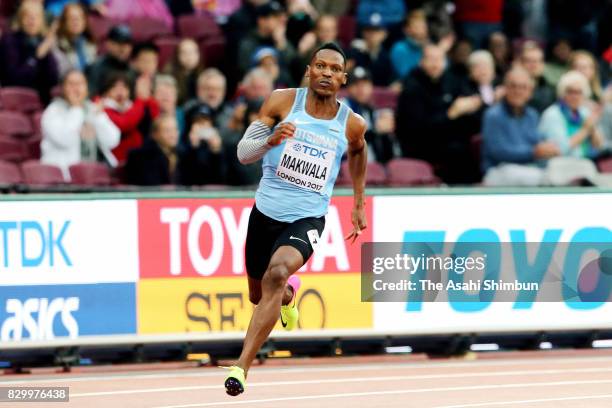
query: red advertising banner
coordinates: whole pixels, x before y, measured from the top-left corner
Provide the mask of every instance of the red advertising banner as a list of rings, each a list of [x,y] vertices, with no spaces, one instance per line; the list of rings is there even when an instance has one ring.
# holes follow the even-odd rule
[[[245,274],[244,251],[249,215],[254,203],[254,199],[174,199],[170,200],[138,200],[138,213],[140,278],[176,278],[215,276],[235,276]],[[367,199],[366,210],[370,227],[364,231],[359,240],[352,245],[343,239],[352,230],[351,213],[353,197],[337,197],[332,200],[326,220],[326,226],[317,249],[309,261],[302,269],[301,273],[321,273],[356,272],[360,270],[360,242],[372,241],[372,198]]]

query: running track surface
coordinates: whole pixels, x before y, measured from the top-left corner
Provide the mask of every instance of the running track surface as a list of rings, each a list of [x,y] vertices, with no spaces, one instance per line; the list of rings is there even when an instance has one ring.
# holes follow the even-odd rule
[[[557,351],[481,353],[464,358],[430,360],[420,356],[392,356],[268,361],[263,366],[255,365],[250,372],[246,393],[233,398],[226,395],[223,388],[224,370],[211,367],[198,368],[188,364],[159,364],[132,366],[81,368],[69,373],[42,372],[18,375],[0,375],[0,386],[70,386],[70,403],[22,403],[16,404],[0,403],[0,407],[6,406],[29,407],[78,407],[95,408],[146,407],[171,408],[210,407],[325,408],[400,407],[405,408],[516,407],[580,407],[597,408],[612,407],[612,350]]]

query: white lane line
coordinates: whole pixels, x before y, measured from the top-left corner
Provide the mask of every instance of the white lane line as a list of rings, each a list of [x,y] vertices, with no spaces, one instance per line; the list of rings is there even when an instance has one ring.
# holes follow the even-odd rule
[[[327,372],[392,370],[409,368],[413,370],[443,368],[482,367],[498,367],[524,365],[530,366],[548,364],[587,363],[603,363],[612,362],[612,356],[601,356],[599,357],[579,357],[526,359],[488,360],[441,362],[411,363],[368,364],[332,365],[275,368],[269,367],[254,367],[252,373],[256,372],[260,375],[269,374]],[[189,372],[145,374],[113,374],[88,376],[84,375],[78,376],[65,376],[61,374],[54,378],[50,378],[19,380],[0,381],[0,385],[36,384],[78,382],[151,379],[160,379],[200,377],[214,377],[219,375],[219,371],[208,368],[204,368],[199,371],[190,370]]]
[[[368,377],[353,378],[355,377],[312,380],[279,381],[269,382],[258,382],[248,383],[248,388],[257,387],[272,387],[292,385],[327,384],[340,383],[369,382],[419,380],[444,379],[470,378],[479,377],[533,376],[542,375],[567,374],[601,373],[612,372],[612,368],[583,368],[581,369],[558,369],[514,371],[486,372],[459,373],[453,374],[410,375],[404,376]],[[221,383],[214,385],[191,386],[156,388],[148,388],[125,390],[105,391],[81,393],[71,393],[70,398],[139,394],[201,390],[223,389]]]
[[[441,406],[435,408],[460,408],[483,407],[497,406],[508,405],[520,405],[530,403],[552,402],[563,401],[567,401],[578,400],[578,401],[594,399],[612,399],[612,394],[607,394],[603,395],[594,395],[578,396],[570,397],[548,398],[542,399],[520,400],[508,401],[492,402],[472,404],[463,405]]]
[[[360,397],[390,395],[442,392],[465,391],[470,391],[506,388],[505,389],[535,387],[599,384],[612,383],[612,380],[593,380],[591,381],[571,381],[524,383],[502,384],[475,386],[451,387],[430,388],[403,390],[377,391],[369,392],[346,393],[311,395],[253,400],[223,401],[216,402],[161,406],[154,408],[187,408],[217,406],[225,406],[287,401],[324,399],[333,398]]]

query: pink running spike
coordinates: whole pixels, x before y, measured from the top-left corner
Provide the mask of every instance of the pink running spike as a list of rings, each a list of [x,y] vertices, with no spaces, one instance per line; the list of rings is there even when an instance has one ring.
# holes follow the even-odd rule
[[[287,284],[292,287],[293,291],[293,296],[290,302],[289,303],[293,302],[294,299],[301,285],[301,281],[299,277],[299,276],[295,275],[291,275],[288,279]]]

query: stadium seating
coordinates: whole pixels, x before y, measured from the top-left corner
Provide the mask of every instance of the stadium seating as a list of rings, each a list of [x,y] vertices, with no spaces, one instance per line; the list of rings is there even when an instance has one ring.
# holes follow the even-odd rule
[[[386,170],[382,164],[375,162],[370,162],[367,164],[366,185],[371,186],[380,186],[385,184],[387,179]],[[347,159],[342,164],[336,183],[337,186],[343,187],[352,186],[352,180]]]
[[[342,46],[348,49],[352,40],[355,38],[356,30],[356,22],[354,16],[347,15],[343,15],[338,18],[338,40]]]
[[[182,38],[172,37],[162,37],[154,40],[155,45],[159,48],[159,60],[158,65],[161,70],[167,63],[171,61],[180,42]]]
[[[177,34],[181,37],[192,38],[196,40],[202,40],[206,38],[216,37],[220,37],[223,35],[221,30],[215,21],[213,17],[206,15],[184,15],[178,17],[177,24]]]
[[[22,183],[22,176],[18,166],[16,164],[9,162],[0,160],[0,187],[6,188],[15,185]]]
[[[42,106],[38,93],[34,89],[19,87],[4,87],[0,89],[0,104],[4,110],[28,113],[41,110]]]
[[[43,164],[35,160],[30,160],[22,163],[21,168],[25,183],[31,185],[41,187],[60,185],[65,184],[65,182],[60,168],[52,165]]]
[[[20,141],[12,137],[13,136],[0,135],[0,160],[13,162],[18,163],[26,159],[27,157],[27,153],[24,144]]]
[[[386,167],[388,174],[387,184],[393,187],[410,186],[429,185],[431,186],[440,184],[440,180],[436,177],[430,164],[422,160],[403,158],[397,158],[390,161]]]
[[[18,112],[4,111],[0,111],[0,121],[2,132],[7,135],[15,136],[20,137],[25,137],[29,136],[33,133],[32,124],[29,118],[25,114]]]
[[[612,173],[612,158],[605,158],[607,159],[602,159],[597,162],[597,166],[598,168],[601,173]]]
[[[111,184],[110,172],[107,166],[101,163],[87,162],[83,162],[70,166],[69,170],[72,184],[87,186],[102,186]]]
[[[395,109],[397,105],[398,95],[397,93],[387,88],[383,87],[373,87],[372,102],[373,106],[377,109],[385,109],[383,108]]]
[[[127,23],[132,31],[132,35],[135,43],[149,41],[159,37],[169,36],[173,36],[173,30],[169,28],[161,21],[147,17],[131,18]]]
[[[225,47],[226,45],[224,37],[213,37],[204,40],[200,44],[200,51],[204,62],[206,66],[219,66],[222,62],[225,51]]]

